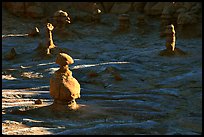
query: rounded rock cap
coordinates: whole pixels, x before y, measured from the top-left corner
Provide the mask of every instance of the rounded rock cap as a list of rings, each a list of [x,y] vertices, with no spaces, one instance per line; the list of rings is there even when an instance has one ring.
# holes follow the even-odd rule
[[[61,66],[70,65],[68,64],[73,64],[74,62],[74,61],[71,56],[70,56],[65,53],[59,53],[57,56],[56,60],[56,64],[59,64]]]
[[[55,12],[54,15],[55,16],[63,16],[68,17],[68,13],[62,10],[59,10]]]

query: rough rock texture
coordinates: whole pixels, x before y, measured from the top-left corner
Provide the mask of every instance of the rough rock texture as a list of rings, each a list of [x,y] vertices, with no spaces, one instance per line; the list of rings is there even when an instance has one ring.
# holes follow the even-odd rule
[[[75,9],[76,7],[76,9],[88,12],[92,13],[93,9],[94,2],[74,2],[76,3],[72,2],[74,3],[72,4]]]
[[[103,2],[101,3],[103,8],[103,9],[105,13],[109,13],[114,4],[114,2]]]
[[[50,94],[54,99],[54,103],[59,104],[64,104],[68,105],[68,109],[69,108],[75,107],[73,109],[77,106],[76,105],[75,99],[80,98],[80,85],[76,79],[72,76],[72,72],[69,70],[68,65],[74,63],[73,59],[68,55],[64,53],[61,53],[57,56],[56,63],[60,65],[60,69],[56,71],[50,80]],[[73,104],[75,105],[72,105]]]
[[[135,11],[143,12],[144,10],[144,9],[146,2],[134,2],[133,5],[134,12]]]
[[[56,47],[53,41],[52,34],[52,30],[54,29],[54,25],[53,27],[51,23],[47,23],[47,39],[46,37],[47,41],[46,39],[47,43],[46,47],[47,49],[47,54],[50,54],[50,50]]]
[[[122,14],[118,16],[119,24],[117,29],[113,31],[113,34],[116,34],[130,31],[130,22],[129,15],[127,14]]]
[[[23,16],[25,12],[25,3],[23,2],[4,2],[2,6],[4,7],[11,13],[18,16]]]
[[[193,24],[198,22],[198,20],[195,15],[190,15],[190,13],[181,13],[180,15],[179,13],[177,20],[177,24],[179,25],[183,24],[181,25],[186,24]]]
[[[171,24],[172,25],[168,25],[166,28],[166,48],[171,50],[174,51],[175,47],[176,38],[175,35],[175,30],[173,25]]]
[[[42,6],[34,5],[35,6],[30,6],[26,8],[26,12],[25,15],[27,17],[37,18],[41,18],[45,16],[44,10]]]
[[[19,16],[29,17],[34,18],[41,18],[45,16],[44,8],[44,4],[39,2],[4,2],[3,5],[4,7],[13,14]]]
[[[186,55],[186,53],[180,49],[176,47],[176,37],[175,32],[174,25],[171,24],[171,25],[166,26],[166,32],[165,30],[166,36],[166,49],[161,51],[159,54],[161,56],[172,56],[177,55],[181,56]]]
[[[113,7],[111,9],[110,13],[119,14],[128,13],[132,8],[132,3],[130,2],[116,2],[118,3],[114,3]]]
[[[153,6],[150,11],[152,11],[148,14],[153,15],[161,15],[164,8],[168,3],[169,2],[159,2],[154,5]]]
[[[151,11],[152,7],[157,3],[155,2],[147,2],[145,5],[144,9],[144,13],[148,15],[151,15]]]
[[[55,12],[54,15],[53,20],[53,24],[55,28],[55,30],[60,31],[60,33],[63,33],[65,30],[65,26],[69,26],[67,25],[71,23],[71,18],[70,18],[68,13],[62,10],[59,10]]]
[[[61,66],[69,65],[74,63],[74,61],[71,56],[68,55],[64,53],[60,53],[60,55],[59,53],[56,59],[56,64],[59,64]]]

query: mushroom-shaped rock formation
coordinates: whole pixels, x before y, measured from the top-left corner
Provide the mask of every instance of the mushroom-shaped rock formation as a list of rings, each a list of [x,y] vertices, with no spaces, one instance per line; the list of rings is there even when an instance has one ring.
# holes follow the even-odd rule
[[[61,39],[74,38],[78,38],[78,34],[80,34],[80,33],[76,31],[71,29],[72,28],[69,28],[69,24],[71,23],[71,19],[68,13],[62,10],[59,10],[55,12],[53,16],[53,24],[55,28],[53,32],[57,36]],[[67,29],[68,27],[69,29]]]
[[[71,23],[71,20],[68,13],[62,10],[59,10],[55,12],[54,15],[54,26],[58,29],[64,29],[65,25]]]
[[[60,66],[59,70],[57,70],[51,78],[50,81],[50,94],[53,99],[54,97],[54,105],[67,105],[68,107],[68,109],[74,110],[78,108],[78,106],[76,103],[75,99],[80,98],[80,85],[76,79],[72,76],[72,72],[69,69],[68,65],[74,63],[74,60],[68,55],[64,53],[59,53],[56,59],[56,64],[59,64]]]

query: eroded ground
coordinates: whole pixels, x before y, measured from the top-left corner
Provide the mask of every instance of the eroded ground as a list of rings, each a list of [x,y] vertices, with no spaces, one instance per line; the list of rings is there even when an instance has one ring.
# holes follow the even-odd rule
[[[12,135],[24,135],[28,134],[32,135],[59,134],[89,134],[107,134],[157,134],[202,134],[202,38],[184,39],[177,38],[176,45],[180,48],[188,53],[188,57],[162,57],[158,56],[159,51],[165,48],[165,39],[159,37],[159,20],[149,18],[153,21],[145,28],[141,30],[147,30],[141,34],[136,27],[134,17],[137,14],[132,14],[132,19],[131,30],[129,33],[113,35],[112,33],[117,27],[117,15],[106,14],[102,16],[102,21],[106,24],[92,25],[88,25],[78,22],[72,24],[71,28],[81,33],[73,37],[66,37],[61,39],[54,35],[54,41],[56,45],[67,49],[75,61],[70,67],[74,77],[78,80],[81,85],[81,98],[76,101],[80,104],[84,105],[83,109],[74,113],[66,113],[64,116],[59,113],[48,113],[40,109],[38,113],[38,108],[42,108],[51,104],[53,100],[49,96],[49,78],[59,67],[54,63],[55,58],[43,60],[36,55],[34,49],[38,46],[39,38],[19,37],[12,37],[2,38],[2,57],[14,46],[18,55],[16,59],[10,61],[2,60],[2,133]],[[37,25],[41,31],[43,28],[40,21],[33,21],[21,20],[8,14],[3,11],[2,30],[2,35],[13,34],[26,33],[29,28]],[[12,111],[21,110],[28,110],[35,108],[37,111],[32,114],[11,113]],[[36,99],[41,99],[44,103],[40,105],[33,104]]]

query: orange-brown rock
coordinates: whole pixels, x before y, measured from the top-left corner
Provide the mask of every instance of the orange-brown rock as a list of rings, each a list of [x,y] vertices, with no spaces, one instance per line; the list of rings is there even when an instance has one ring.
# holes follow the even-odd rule
[[[70,18],[68,13],[62,10],[59,10],[55,12],[54,15],[54,24],[55,28],[60,29],[64,29],[64,28],[66,24],[70,24],[71,22],[71,18]]]
[[[56,47],[53,41],[52,35],[52,31],[54,28],[54,27],[51,23],[47,23],[47,37],[45,38],[47,38],[46,42],[47,40],[47,45],[46,46],[47,50],[47,54],[50,54],[50,51],[49,50]]]
[[[61,73],[57,72],[51,77],[50,82],[50,94],[52,98],[57,101],[62,103],[63,104],[68,104],[69,102],[78,98],[80,98],[80,85],[76,79],[73,76],[69,75],[65,74],[67,73]]]
[[[51,78],[50,81],[50,94],[51,96],[54,100],[54,104],[56,104],[67,105],[69,109],[76,109],[77,107],[77,105],[75,99],[80,98],[80,85],[76,79],[72,76],[72,72],[69,69],[68,65],[74,63],[73,59],[68,55],[64,53],[61,53],[57,56],[56,63],[60,65],[59,71],[58,69]]]
[[[33,102],[36,104],[42,104],[44,102],[40,99],[38,99]]]
[[[74,61],[71,56],[70,56],[65,53],[59,53],[56,59],[56,64],[60,64],[58,65],[63,66],[69,65],[74,63]]]

